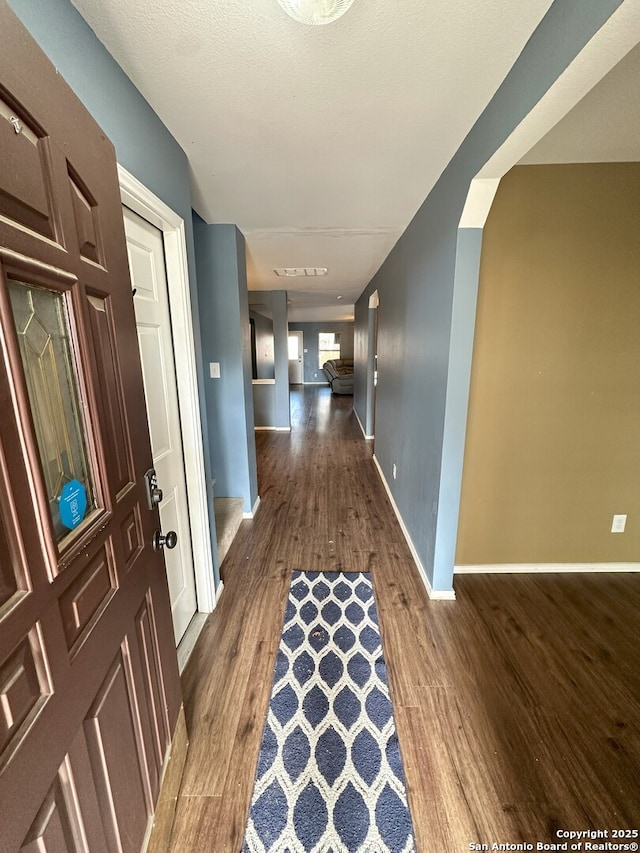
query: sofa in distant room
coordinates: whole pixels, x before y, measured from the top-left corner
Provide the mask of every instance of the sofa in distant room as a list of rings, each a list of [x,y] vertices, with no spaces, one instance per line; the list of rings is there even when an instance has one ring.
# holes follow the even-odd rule
[[[354,376],[353,359],[331,359],[323,364],[323,370],[329,382],[332,392],[338,394],[353,394]]]

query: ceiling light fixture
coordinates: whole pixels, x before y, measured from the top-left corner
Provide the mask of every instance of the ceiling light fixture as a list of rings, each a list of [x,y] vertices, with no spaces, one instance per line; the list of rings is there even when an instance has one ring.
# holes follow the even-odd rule
[[[308,267],[310,268],[275,268],[274,271],[278,276],[291,277],[318,276],[325,276],[329,273],[327,268]]]
[[[310,25],[322,25],[330,23],[342,16],[351,6],[354,0],[276,0],[282,8],[291,18],[299,22]]]

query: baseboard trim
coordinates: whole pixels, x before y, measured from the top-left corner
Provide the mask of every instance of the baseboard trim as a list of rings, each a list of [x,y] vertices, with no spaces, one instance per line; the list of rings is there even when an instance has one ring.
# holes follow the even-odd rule
[[[547,563],[543,564],[496,564],[458,565],[454,566],[454,574],[493,574],[530,573],[627,573],[640,572],[640,563]]]
[[[447,590],[437,590],[433,589],[400,513],[380,465],[374,453],[372,458],[397,519],[419,573],[430,599],[435,600],[456,600],[455,589]]]
[[[355,416],[358,424],[362,432],[363,436],[365,440],[373,440],[375,436],[371,435],[367,435],[365,430],[362,424],[354,406],[353,411]]]
[[[250,512],[243,512],[243,519],[253,519],[256,514],[260,504],[260,497],[258,496]]]
[[[224,584],[222,580],[220,580],[220,581],[217,588],[216,587],[215,599],[216,605],[217,605],[224,590]]]
[[[184,671],[194,647],[208,617],[208,613],[201,612],[197,612],[193,617],[188,627],[177,648],[178,665],[180,674]],[[219,586],[215,593],[214,608],[217,604]]]
[[[305,385],[321,385],[329,387],[329,383],[325,381],[318,381],[310,382],[306,381],[302,384]]]
[[[286,427],[264,426],[257,426],[253,426],[255,431],[270,431],[287,432],[291,432],[291,426]]]

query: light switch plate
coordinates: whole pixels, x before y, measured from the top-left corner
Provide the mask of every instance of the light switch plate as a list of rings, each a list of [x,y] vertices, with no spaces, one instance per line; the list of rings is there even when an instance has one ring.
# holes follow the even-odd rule
[[[216,362],[209,364],[210,370],[210,378],[220,378],[220,364]]]

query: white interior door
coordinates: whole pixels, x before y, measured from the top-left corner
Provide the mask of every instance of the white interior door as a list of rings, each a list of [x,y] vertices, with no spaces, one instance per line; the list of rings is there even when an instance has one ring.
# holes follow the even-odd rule
[[[288,336],[289,377],[289,384],[303,384],[304,379],[303,362],[303,331],[291,331]]]
[[[172,549],[164,548],[176,644],[180,641],[197,609],[192,548],[177,391],[162,232],[125,207],[124,214],[127,248],[132,284],[135,289],[134,302],[154,466],[163,497],[159,507],[163,533],[174,530],[177,534],[177,546]]]

